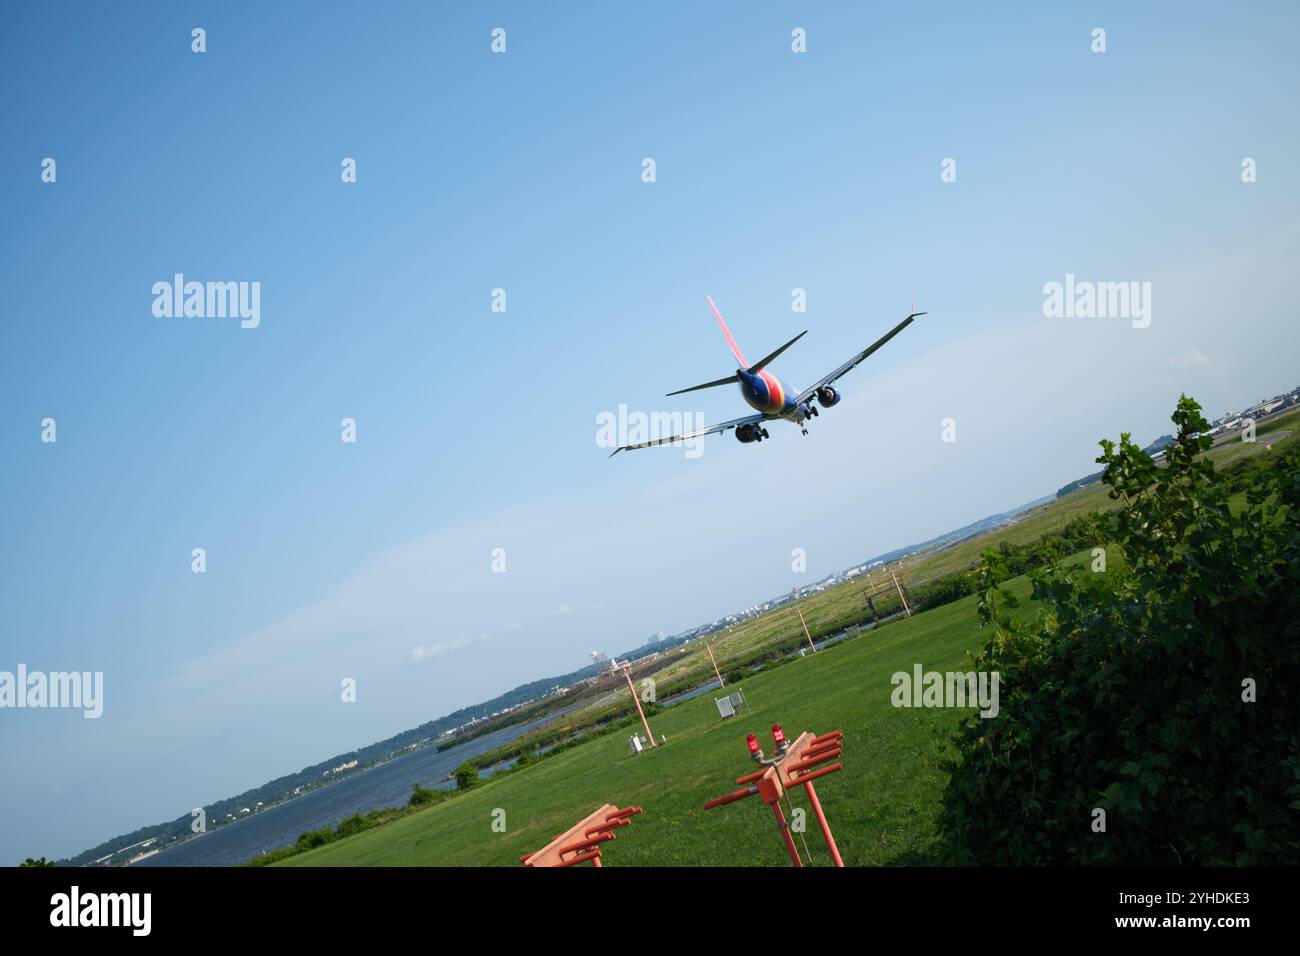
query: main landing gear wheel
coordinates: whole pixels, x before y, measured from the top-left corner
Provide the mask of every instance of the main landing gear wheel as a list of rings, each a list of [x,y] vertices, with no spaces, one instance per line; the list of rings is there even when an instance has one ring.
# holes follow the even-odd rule
[[[767,429],[762,427],[761,432],[762,438],[766,439],[770,437]]]

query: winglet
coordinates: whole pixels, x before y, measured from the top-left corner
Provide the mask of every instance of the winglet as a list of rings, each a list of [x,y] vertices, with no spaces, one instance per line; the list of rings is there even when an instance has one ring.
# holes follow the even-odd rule
[[[916,309],[916,297],[915,290],[912,291],[912,303],[911,312],[907,318],[912,319],[929,313],[926,312],[918,312]]]

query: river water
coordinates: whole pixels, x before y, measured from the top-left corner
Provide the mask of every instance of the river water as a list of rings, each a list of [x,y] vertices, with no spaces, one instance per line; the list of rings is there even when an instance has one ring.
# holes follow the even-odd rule
[[[441,753],[433,746],[411,752],[364,771],[176,845],[134,864],[138,866],[227,866],[247,862],[261,853],[294,843],[302,832],[335,826],[348,815],[407,804],[414,783],[440,789],[450,789],[454,784],[445,778],[467,760],[511,741],[529,730],[576,709],[575,704],[547,717],[484,735]],[[716,680],[661,702],[670,706],[718,688]],[[816,643],[819,648],[848,636],[852,631],[847,630]],[[480,773],[485,777],[514,764],[511,760]]]
[[[134,864],[138,866],[230,866],[251,860],[261,853],[294,843],[302,832],[333,826],[352,814],[408,804],[414,782],[433,788],[450,789],[455,783],[444,779],[466,760],[511,741],[527,731],[574,709],[570,708],[532,722],[489,733],[440,753],[433,745],[406,754],[178,844]],[[492,769],[502,769],[510,764],[501,764]]]

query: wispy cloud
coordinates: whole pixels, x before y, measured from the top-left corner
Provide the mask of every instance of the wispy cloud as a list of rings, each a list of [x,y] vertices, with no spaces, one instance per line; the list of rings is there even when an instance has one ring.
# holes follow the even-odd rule
[[[473,639],[462,636],[450,641],[418,646],[411,652],[411,660],[418,663],[428,661],[474,643],[482,643],[489,639],[488,635],[480,634],[477,638]]]

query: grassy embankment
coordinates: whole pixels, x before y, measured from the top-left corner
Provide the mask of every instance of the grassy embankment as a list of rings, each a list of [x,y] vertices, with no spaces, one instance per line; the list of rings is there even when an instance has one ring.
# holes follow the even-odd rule
[[[980,645],[973,596],[750,677],[743,686],[753,712],[722,722],[708,694],[657,714],[652,727],[668,743],[639,757],[631,756],[624,734],[604,736],[382,827],[285,860],[286,865],[515,865],[519,854],[537,848],[603,802],[644,806],[646,811],[606,851],[612,865],[782,865],[787,863],[768,810],[755,799],[705,812],[700,808],[707,799],[735,789],[734,777],[750,772],[742,735],[782,723],[788,732],[844,730],[844,770],[818,782],[819,795],[832,823],[843,858],[851,865],[924,862],[935,838],[934,823],[942,786],[941,751],[959,712],[945,709],[895,709],[890,702],[892,674],[921,663],[927,671],[965,669],[968,653]],[[807,838],[818,864],[828,862],[814,828]],[[506,811],[506,833],[492,832],[493,811]],[[1011,588],[1026,597],[1029,584],[1018,579]]]
[[[779,720],[789,732],[845,730],[844,770],[817,785],[846,862],[852,865],[934,862],[936,814],[945,779],[940,760],[958,711],[895,709],[890,702],[891,675],[920,663],[928,670],[962,670],[983,639],[975,620],[974,596],[896,622],[847,643],[748,677],[743,684],[754,713],[720,722],[709,694],[656,714],[652,729],[667,736],[668,744],[637,758],[629,754],[624,733],[600,737],[385,826],[285,860],[286,865],[513,865],[520,853],[535,849],[601,803],[639,804],[647,810],[606,852],[610,864],[783,865],[786,861],[766,809],[754,799],[705,813],[704,801],[734,788],[733,778],[750,770],[741,739],[746,730],[760,731]],[[975,562],[980,551],[1005,539],[1024,544],[1066,524],[1073,516],[1110,505],[1103,488],[1092,486],[1035,510],[1014,526],[920,559],[913,574],[921,581],[924,568],[960,570]],[[746,622],[714,642],[723,663],[784,640],[793,629],[772,619],[794,616],[786,609]],[[810,627],[845,617],[847,604],[861,600],[860,586],[848,583],[803,601]],[[1224,446],[1209,453],[1218,460],[1265,452],[1270,434],[1295,425],[1293,415],[1260,429],[1261,443],[1244,451],[1239,445]],[[493,811],[506,811],[506,833],[492,832]],[[814,830],[808,838],[817,862],[827,862]],[[1028,594],[1028,581],[1018,578],[1009,587],[1023,598]],[[1035,613],[1028,601],[1017,614]],[[701,649],[681,656],[704,656]]]
[[[1075,518],[1114,507],[1103,484],[1098,483],[1031,509],[1013,524],[939,550],[917,555],[907,561],[915,588],[978,566],[980,553],[1003,543],[1025,545],[1058,531]],[[722,673],[788,652],[803,641],[803,630],[793,608],[786,606],[735,625],[709,638]],[[619,681],[564,718],[541,727],[506,747],[481,755],[474,763],[483,768],[524,748],[547,744],[614,722],[631,713],[626,687]],[[814,640],[871,621],[863,590],[888,578],[879,572],[869,582],[860,578],[802,598],[800,606]],[[654,676],[660,700],[713,679],[712,665],[700,641],[670,652],[650,668],[639,671],[635,677]],[[1260,424],[1257,443],[1228,442],[1207,453],[1221,469],[1267,450],[1278,432],[1288,432],[1281,441],[1294,441],[1300,429],[1300,409]],[[892,588],[875,593],[874,603],[881,616],[902,611],[900,600]]]

